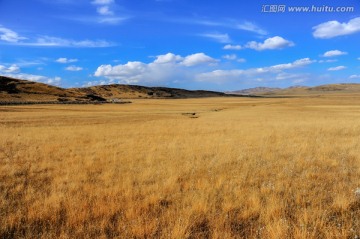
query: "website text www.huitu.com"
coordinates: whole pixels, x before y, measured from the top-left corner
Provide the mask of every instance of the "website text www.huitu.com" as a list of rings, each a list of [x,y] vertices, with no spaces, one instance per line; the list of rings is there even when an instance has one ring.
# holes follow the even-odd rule
[[[325,5],[319,6],[314,5],[310,6],[296,6],[278,5],[274,5],[268,4],[270,5],[262,5],[261,12],[266,13],[283,13],[287,12],[294,13],[343,13],[354,12],[355,8],[352,6],[329,6]]]

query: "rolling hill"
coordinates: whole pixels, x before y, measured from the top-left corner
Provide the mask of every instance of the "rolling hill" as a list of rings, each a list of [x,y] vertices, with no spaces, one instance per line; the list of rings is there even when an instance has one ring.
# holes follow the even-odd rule
[[[17,102],[26,102],[30,103],[43,102],[71,102],[76,103],[98,102],[117,101],[121,99],[137,99],[142,98],[149,99],[172,98],[191,98],[214,97],[219,97],[230,96],[222,92],[206,91],[193,91],[181,89],[161,87],[149,87],[133,85],[122,85],[118,84],[97,86],[82,88],[71,88],[67,89],[53,86],[41,83],[1,76],[0,77],[0,102],[6,103]]]

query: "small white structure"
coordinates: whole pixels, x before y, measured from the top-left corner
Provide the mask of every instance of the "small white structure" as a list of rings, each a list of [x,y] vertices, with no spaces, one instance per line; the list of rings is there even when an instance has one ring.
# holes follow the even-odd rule
[[[120,103],[124,102],[120,99],[116,98],[111,98],[113,99],[108,99],[108,102],[113,103]]]

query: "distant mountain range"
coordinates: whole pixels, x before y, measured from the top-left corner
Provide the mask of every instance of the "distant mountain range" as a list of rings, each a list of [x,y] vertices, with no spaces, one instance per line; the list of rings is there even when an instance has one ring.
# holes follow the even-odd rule
[[[231,94],[250,95],[254,95],[266,97],[289,96],[310,96],[319,95],[342,94],[349,94],[360,93],[360,84],[350,83],[345,83],[341,84],[330,84],[317,86],[313,87],[301,86],[293,86],[286,88],[257,87],[235,91],[225,92]]]

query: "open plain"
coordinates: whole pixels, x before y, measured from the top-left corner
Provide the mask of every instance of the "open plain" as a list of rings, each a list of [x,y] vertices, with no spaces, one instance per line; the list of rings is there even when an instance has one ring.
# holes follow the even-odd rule
[[[132,100],[133,104],[0,106],[0,238],[315,238],[360,238],[360,95],[330,95],[321,97],[287,98],[225,98]]]

